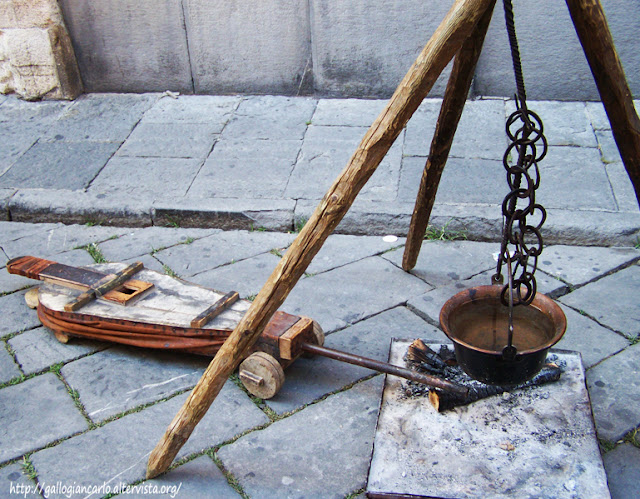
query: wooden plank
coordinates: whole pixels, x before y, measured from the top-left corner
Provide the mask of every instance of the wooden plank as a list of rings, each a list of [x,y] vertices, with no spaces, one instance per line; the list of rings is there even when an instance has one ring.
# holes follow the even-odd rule
[[[635,190],[636,196],[640,206],[640,119],[635,109],[630,90],[607,23],[605,15],[599,0],[566,0],[571,17],[593,75],[611,126],[614,137],[627,172]]]
[[[301,343],[315,343],[315,337],[313,333],[313,321],[309,318],[303,317],[283,335],[279,338],[279,349],[280,357],[286,360],[292,360],[303,353],[301,347]]]
[[[440,74],[460,48],[490,4],[492,0],[457,0],[396,90],[386,107],[370,128],[347,165],[327,193],[261,290],[248,311],[218,353],[150,455],[146,477],[154,477],[166,470],[197,424],[205,414],[229,375],[237,366],[247,350],[253,345],[273,314],[284,301],[326,239],[345,215],[358,193],[373,173],[411,116],[426,96]]]
[[[80,295],[74,300],[65,305],[65,311],[73,311],[77,310],[90,301],[102,296],[121,285],[136,273],[143,268],[143,264],[140,262],[135,262],[111,277],[106,278],[95,287],[93,287]]]
[[[405,271],[412,270],[415,266],[429,221],[441,176],[444,169],[473,78],[475,69],[493,12],[494,0],[470,36],[465,42],[455,58],[441,107],[428,158],[423,172],[404,251],[402,266]]]
[[[239,299],[239,295],[238,292],[232,291],[225,295],[191,321],[190,326],[196,328],[201,328],[208,322],[219,315],[225,310]]]

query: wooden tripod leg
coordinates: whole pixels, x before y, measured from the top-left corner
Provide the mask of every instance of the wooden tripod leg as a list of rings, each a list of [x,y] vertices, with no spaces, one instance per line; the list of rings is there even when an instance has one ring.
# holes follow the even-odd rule
[[[346,213],[360,190],[373,173],[415,110],[430,90],[439,75],[460,48],[490,4],[492,0],[457,0],[396,90],[386,107],[370,128],[343,171],[338,177],[261,290],[244,316],[219,351],[151,454],[148,462],[147,477],[154,477],[166,470],[197,424],[211,405],[227,378],[259,336],[271,317],[282,304],[326,239]]]
[[[630,179],[634,187],[637,199],[640,205],[640,120],[634,106],[631,93],[607,23],[606,18],[599,0],[566,0],[570,14],[590,67],[609,120],[622,159]]]
[[[444,96],[429,154],[422,176],[404,251],[402,266],[405,271],[411,270],[415,265],[417,260],[433,206],[442,172],[445,166],[459,121],[469,92],[475,69],[492,15],[495,1],[493,1],[471,35],[464,43],[456,57]]]

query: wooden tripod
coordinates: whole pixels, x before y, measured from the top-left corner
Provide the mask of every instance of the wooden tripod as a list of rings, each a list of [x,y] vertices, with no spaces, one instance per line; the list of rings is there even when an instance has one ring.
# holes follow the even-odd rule
[[[408,271],[415,265],[441,176],[462,111],[496,0],[457,0],[398,87],[385,108],[369,129],[344,169],[335,181],[259,293],[248,311],[219,351],[151,454],[148,462],[147,477],[152,478],[165,471],[213,402],[226,380],[259,336],[271,317],[282,304],[326,239],[340,222],[399,134],[451,59],[455,59],[422,179],[405,250],[403,268]],[[572,19],[588,60],[609,119],[621,155],[640,203],[640,122],[599,0],[566,0]]]

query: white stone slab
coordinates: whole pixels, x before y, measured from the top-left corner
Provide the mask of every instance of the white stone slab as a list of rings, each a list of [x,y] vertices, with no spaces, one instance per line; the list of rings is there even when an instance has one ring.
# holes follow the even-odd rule
[[[376,435],[367,491],[370,498],[384,493],[386,497],[503,497],[551,497],[558,498],[581,497],[610,497],[605,473],[596,438],[580,355],[574,352],[557,351],[558,362],[567,364],[560,381],[531,389],[524,389],[486,399],[442,413],[436,412],[426,398],[407,398],[402,389],[402,379],[387,376]],[[400,363],[411,341],[393,340],[389,362]]]

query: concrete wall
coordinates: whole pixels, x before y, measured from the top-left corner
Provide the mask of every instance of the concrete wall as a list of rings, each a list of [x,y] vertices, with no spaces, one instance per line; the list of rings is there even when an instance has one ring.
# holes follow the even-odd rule
[[[377,97],[389,96],[450,7],[450,0],[236,0],[59,0],[73,41],[85,87],[89,91],[124,91],[133,92],[171,90],[189,93],[245,93],[310,94],[334,96]],[[526,83],[530,98],[571,100],[598,99],[597,92],[564,3],[560,0],[515,0],[516,22],[522,50]],[[484,95],[511,96],[515,88],[500,2],[499,1],[474,81],[474,93]],[[640,97],[640,0],[601,0],[633,93]],[[442,95],[445,83],[444,76],[435,86],[432,95]]]

